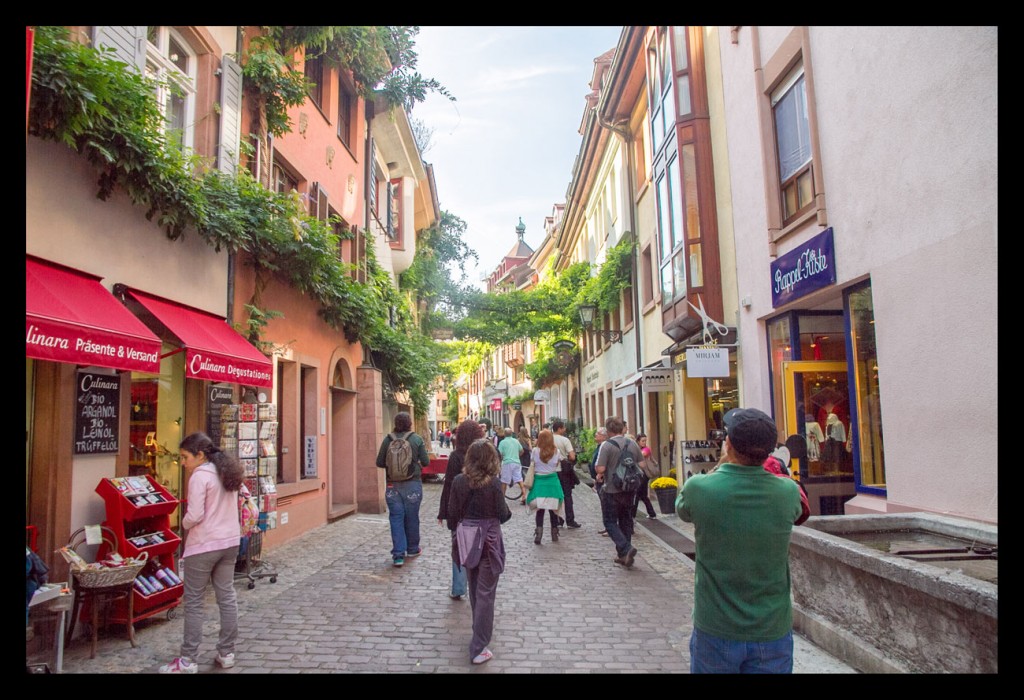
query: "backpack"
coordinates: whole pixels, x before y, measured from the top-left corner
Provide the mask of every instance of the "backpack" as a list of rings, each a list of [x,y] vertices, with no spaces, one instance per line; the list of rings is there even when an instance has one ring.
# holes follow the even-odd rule
[[[386,466],[386,478],[390,481],[405,481],[411,479],[414,475],[412,468],[413,456],[412,447],[408,440],[409,432],[400,437],[397,433],[392,433],[392,439],[387,449],[385,458]]]
[[[611,476],[611,485],[623,493],[634,493],[638,491],[643,480],[644,476],[627,447],[628,443],[624,440],[621,446],[617,464]]]
[[[256,497],[251,495],[247,487],[243,483],[238,493],[239,509],[240,537],[247,537],[257,529],[260,510]]]

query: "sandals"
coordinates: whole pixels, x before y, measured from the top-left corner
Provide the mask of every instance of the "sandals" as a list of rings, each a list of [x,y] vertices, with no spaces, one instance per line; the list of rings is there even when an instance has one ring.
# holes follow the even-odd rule
[[[494,654],[486,647],[483,651],[472,659],[472,663],[476,665],[482,664],[492,659]]]

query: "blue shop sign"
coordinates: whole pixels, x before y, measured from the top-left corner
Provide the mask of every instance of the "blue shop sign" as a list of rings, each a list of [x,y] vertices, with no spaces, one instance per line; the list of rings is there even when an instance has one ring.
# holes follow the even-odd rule
[[[774,261],[771,265],[772,301],[773,308],[786,304],[815,291],[836,284],[836,273],[833,229],[830,227]]]

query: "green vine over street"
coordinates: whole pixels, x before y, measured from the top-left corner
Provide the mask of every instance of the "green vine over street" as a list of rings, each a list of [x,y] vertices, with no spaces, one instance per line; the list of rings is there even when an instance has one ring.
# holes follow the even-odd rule
[[[560,337],[578,335],[581,329],[575,310],[582,303],[594,303],[603,311],[616,308],[631,280],[632,235],[612,248],[595,276],[590,263],[578,262],[529,290],[486,293],[464,286],[466,261],[477,254],[465,244],[466,223],[446,210],[436,226],[421,232],[413,265],[400,277],[398,290],[374,257],[372,241],[366,245],[368,284],[359,283],[337,256],[338,238],[332,222],[310,217],[297,193],[274,193],[242,167],[232,176],[211,168],[208,162],[175,146],[164,134],[162,115],[149,78],[128,70],[106,50],[97,50],[71,39],[63,28],[39,26],[36,35],[28,134],[64,144],[85,158],[97,171],[97,197],[104,200],[121,190],[175,241],[192,231],[212,247],[244,253],[257,272],[257,289],[242,327],[257,347],[267,348],[262,332],[277,312],[263,307],[260,294],[270,276],[276,276],[317,303],[320,316],[350,341],[366,343],[395,391],[407,391],[417,412],[425,412],[438,375],[449,386],[464,370],[466,345],[438,343],[429,336],[433,329],[450,328],[457,339],[477,342],[472,358],[482,349],[529,338],[538,343],[535,360],[526,370],[537,385],[558,375],[551,344]],[[414,27],[265,27],[267,34],[242,58],[244,83],[260,113],[255,121],[260,139],[289,132],[288,107],[301,103],[307,90],[304,75],[292,68],[292,55],[302,47],[352,70],[360,93],[371,98],[381,93],[389,107],[409,109],[433,90],[453,99],[440,84],[415,73]],[[455,267],[462,272],[458,282],[452,278]],[[357,235],[343,229],[341,238]]]

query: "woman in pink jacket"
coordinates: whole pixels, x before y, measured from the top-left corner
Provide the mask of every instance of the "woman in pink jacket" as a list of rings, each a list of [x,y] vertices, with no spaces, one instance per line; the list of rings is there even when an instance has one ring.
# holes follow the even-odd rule
[[[234,587],[234,569],[240,542],[240,529],[238,493],[244,478],[244,471],[238,461],[216,447],[205,433],[197,432],[186,437],[179,446],[182,465],[189,474],[187,509],[181,524],[187,532],[182,559],[184,563],[184,638],[179,657],[160,668],[160,673],[196,673],[198,669],[196,659],[202,638],[203,616],[203,600],[207,585],[212,582],[220,614],[220,629],[215,660],[223,669],[235,665],[234,646],[237,635],[237,602]]]

